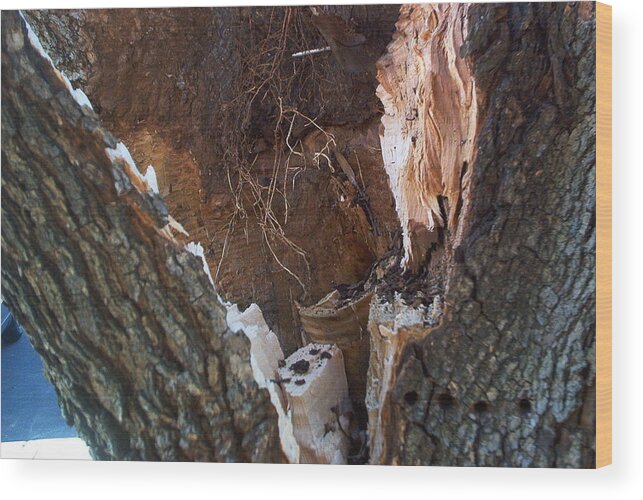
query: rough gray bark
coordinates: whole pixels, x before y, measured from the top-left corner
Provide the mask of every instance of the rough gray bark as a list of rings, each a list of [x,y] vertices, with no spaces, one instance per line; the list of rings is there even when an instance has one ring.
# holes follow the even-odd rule
[[[167,222],[167,211],[160,196],[138,192],[129,181],[124,162],[112,162],[104,150],[116,147],[116,139],[102,128],[95,113],[79,107],[47,61],[29,43],[25,24],[16,12],[2,12],[2,295],[19,319],[44,362],[46,375],[54,383],[66,420],[74,425],[97,459],[283,462],[275,413],[266,391],[257,388],[249,362],[249,343],[244,334],[228,331],[224,310],[203,270],[203,263],[159,231]]]
[[[481,466],[587,467],[594,466],[595,426],[595,24],[593,3],[531,4],[471,5],[468,14],[469,35],[461,52],[473,65],[480,103],[480,127],[476,161],[470,166],[469,209],[461,245],[451,250],[445,317],[422,341],[408,343],[396,369],[397,378],[389,404],[385,463]],[[447,247],[451,236],[448,227],[443,231]]]

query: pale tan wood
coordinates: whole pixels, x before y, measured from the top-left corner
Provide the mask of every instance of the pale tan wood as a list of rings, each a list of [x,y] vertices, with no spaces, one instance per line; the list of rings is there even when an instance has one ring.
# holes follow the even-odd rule
[[[459,57],[459,51],[466,40],[468,4],[444,4],[405,5],[401,9],[397,26],[398,34],[389,45],[386,53],[377,63],[378,95],[384,107],[380,132],[382,154],[402,227],[405,255],[403,263],[405,267],[416,269],[424,259],[426,251],[437,238],[437,228],[447,225],[455,236],[454,247],[458,244],[462,229],[458,226],[468,205],[460,209],[461,201],[468,200],[465,192],[468,186],[467,165],[474,165],[478,126],[478,98],[475,81],[468,59]],[[448,213],[443,215],[439,200],[440,196],[449,199]],[[416,40],[419,32],[423,36]]]
[[[366,293],[358,298],[342,301],[337,291],[333,291],[314,305],[306,308],[299,308],[300,319],[308,341],[317,343],[337,345],[341,350],[344,358],[349,392],[355,413],[360,422],[366,423],[366,410],[364,402],[366,387],[366,380],[369,361],[369,346],[370,342],[367,329],[372,293]]]
[[[596,286],[596,329],[597,341],[596,364],[597,373],[596,394],[596,466],[600,467],[611,464],[612,458],[612,293],[611,285],[612,277],[611,197],[612,183],[611,141],[612,126],[612,81],[611,77],[612,67],[612,10],[610,5],[596,3],[596,127],[597,193],[596,228],[597,235]]]
[[[349,422],[346,410],[350,405],[342,352],[336,345],[320,344],[309,344],[292,354],[286,361],[284,366],[280,368],[278,382],[284,392],[288,407],[288,414],[292,419],[294,435],[300,450],[299,463],[330,464],[346,464],[349,444],[348,434]]]
[[[418,340],[429,334],[429,327],[437,325],[441,312],[441,304],[437,298],[431,306],[420,305],[416,307],[405,304],[398,294],[391,303],[381,300],[377,295],[371,303],[368,326],[371,341],[370,358],[367,381],[366,404],[368,415],[368,434],[370,453],[369,464],[386,464],[388,438],[386,434],[390,424],[389,420],[392,406],[391,395],[397,376],[397,367],[405,346],[411,341]]]
[[[295,437],[291,415],[287,413],[287,402],[283,393],[274,381],[278,374],[280,361],[284,358],[277,336],[270,330],[258,305],[253,304],[241,312],[236,304],[226,304],[227,311],[226,320],[231,331],[242,331],[249,339],[251,343],[251,357],[250,361],[254,378],[259,387],[268,389],[271,402],[277,411],[279,434],[282,450],[290,463],[299,463],[300,457],[300,449]]]

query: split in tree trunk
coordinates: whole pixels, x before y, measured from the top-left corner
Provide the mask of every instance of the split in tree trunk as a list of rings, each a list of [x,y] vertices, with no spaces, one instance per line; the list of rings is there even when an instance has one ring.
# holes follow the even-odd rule
[[[2,201],[3,295],[30,334],[66,416],[99,459],[244,461],[586,467],[595,465],[595,4],[582,2],[565,4],[448,4],[415,6],[79,11],[32,11],[27,14],[53,61],[17,13],[2,12]],[[135,165],[155,165],[142,175]]]

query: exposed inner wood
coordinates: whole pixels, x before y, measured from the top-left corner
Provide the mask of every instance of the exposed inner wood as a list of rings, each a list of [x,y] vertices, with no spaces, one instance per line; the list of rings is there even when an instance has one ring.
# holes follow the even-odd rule
[[[368,373],[368,383],[365,401],[368,412],[368,432],[371,463],[381,463],[386,455],[386,437],[392,394],[397,374],[395,368],[399,362],[407,342],[418,341],[425,337],[429,328],[437,325],[442,313],[439,297],[428,307],[421,305],[414,307],[406,304],[398,294],[391,303],[376,296],[371,303],[368,325],[371,342],[370,359]],[[408,398],[413,398],[412,393]]]
[[[370,341],[367,329],[369,309],[373,293],[365,293],[355,300],[341,301],[339,293],[335,290],[311,307],[299,309],[299,313],[306,338],[313,342],[336,344],[341,350],[344,356],[350,396],[357,419],[362,426],[366,427],[366,412],[365,403],[366,383],[369,357]]]
[[[155,167],[161,192],[173,216],[203,246],[218,290],[226,300],[246,306],[256,302],[288,355],[301,346],[300,324],[295,301],[305,306],[314,304],[336,286],[364,280],[371,265],[390,248],[399,225],[382,160],[378,135],[380,103],[375,94],[374,64],[391,38],[399,6],[340,6],[323,8],[315,17],[309,8],[171,9],[52,11],[31,11],[26,13],[54,59],[91,98],[105,123],[128,147],[138,165]],[[344,70],[340,50],[294,60],[289,55],[305,47],[315,48],[328,44],[317,28],[318,18],[341,20],[343,30],[350,28],[364,41],[349,51],[370,69],[371,77]],[[235,108],[256,86],[266,90],[247,107]],[[354,175],[344,173],[347,164]]]
[[[242,331],[251,341],[250,360],[255,380],[260,387],[268,390],[272,404],[276,409],[281,447],[285,455],[290,463],[300,463],[300,443],[295,434],[292,414],[288,408],[288,404],[280,386],[275,384],[280,362],[284,356],[276,336],[269,328],[257,304],[253,304],[241,313],[237,305],[228,305],[226,320],[229,328],[233,331]]]
[[[474,165],[478,126],[478,96],[470,62],[458,53],[468,33],[467,14],[469,8],[468,4],[426,4],[402,7],[393,42],[388,47],[387,54],[379,60],[377,77],[380,83],[376,93],[384,105],[381,130],[382,154],[402,227],[405,258],[402,265],[416,270],[425,262],[427,251],[438,239],[429,235],[448,224],[454,238],[453,245],[457,246],[462,234],[459,221],[465,199],[469,173],[467,167]],[[440,197],[445,200],[446,206],[440,204]]]
[[[291,417],[295,437],[300,448],[299,463],[307,463],[346,464],[349,444],[350,404],[342,351],[336,345],[312,343],[300,349],[287,358],[279,370],[276,382],[284,392],[287,403],[288,412]]]

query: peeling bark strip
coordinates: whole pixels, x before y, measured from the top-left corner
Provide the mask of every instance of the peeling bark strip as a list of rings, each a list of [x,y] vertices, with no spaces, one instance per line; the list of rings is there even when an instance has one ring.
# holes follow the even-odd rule
[[[383,145],[388,150],[386,161],[401,218],[408,232],[410,223],[438,224],[435,196],[448,196],[451,217],[444,244],[455,246],[446,270],[448,280],[442,324],[432,329],[426,328],[422,338],[395,347],[399,361],[393,360],[393,385],[380,399],[381,431],[386,441],[372,462],[396,464],[562,467],[592,467],[595,463],[595,18],[594,3],[533,3],[405,8],[396,38],[380,68],[384,101],[395,114],[385,116]],[[449,146],[463,130],[471,131],[470,107],[461,103],[462,91],[453,106],[461,115],[440,121],[444,95],[429,78],[420,97],[410,93],[415,73],[432,75],[432,69],[423,62],[443,68],[465,68],[445,75],[461,75],[444,83],[457,89],[475,87],[479,129],[465,187],[459,184],[460,166],[451,162],[470,159],[466,141],[461,151],[451,152]],[[401,123],[402,113],[421,103],[408,122],[421,121],[419,127]],[[425,134],[417,140],[422,156],[409,146],[409,130]],[[382,351],[373,333],[371,369],[380,374],[385,366],[373,366],[373,356]],[[464,210],[456,211],[458,191],[464,200]],[[407,253],[415,237],[409,231],[406,243]],[[457,58],[445,67],[444,53]],[[379,388],[372,379],[369,391]]]
[[[404,265],[415,269],[425,260],[429,238],[419,238],[418,233],[435,230],[448,224],[453,234],[457,232],[458,217],[465,184],[469,178],[462,179],[468,165],[473,164],[478,125],[476,84],[473,76],[470,61],[460,56],[460,49],[468,34],[468,4],[429,4],[402,7],[393,42],[388,46],[388,53],[378,61],[378,79],[381,83],[376,92],[384,106],[381,134],[382,153],[402,226],[405,254]],[[448,199],[448,209],[440,207],[440,197]]]
[[[106,150],[117,148],[117,140],[102,128],[95,114],[87,107],[81,108],[57,72],[29,40],[27,28],[17,12],[2,12],[2,295],[30,334],[30,339],[44,361],[46,375],[54,383],[66,420],[74,425],[96,459],[284,462],[279,440],[277,418],[267,391],[256,386],[250,363],[250,343],[243,333],[228,330],[223,309],[202,268],[202,262],[169,238],[163,229],[170,223],[164,203],[154,192],[133,189],[126,160],[109,158]],[[115,177],[123,192],[117,195]]]

